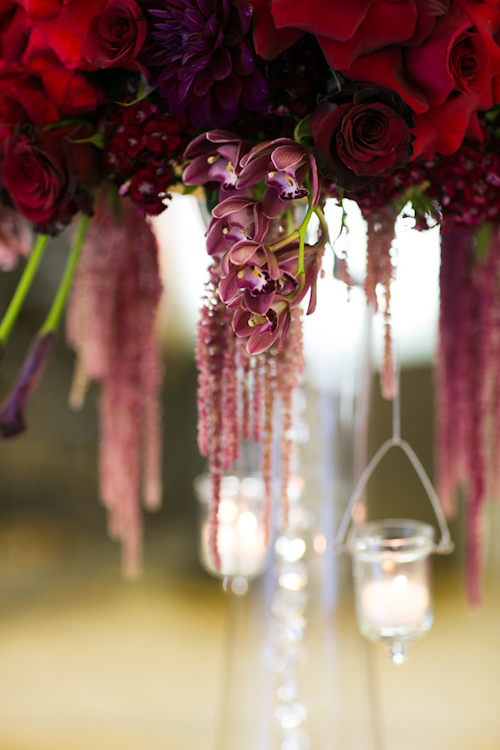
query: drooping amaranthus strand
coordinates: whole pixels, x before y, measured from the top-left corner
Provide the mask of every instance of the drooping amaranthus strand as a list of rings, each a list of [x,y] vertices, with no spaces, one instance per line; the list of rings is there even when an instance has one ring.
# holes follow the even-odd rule
[[[394,274],[394,270],[391,255],[391,248],[395,235],[395,226],[396,214],[389,207],[370,214],[367,218],[367,269],[365,283],[365,291],[368,304],[373,306],[374,311],[378,309],[376,290],[377,284],[381,285],[384,291],[385,302],[384,307],[384,322],[385,330],[383,363],[381,369],[381,385],[382,395],[389,400],[394,398],[396,385],[393,374],[393,345],[391,331],[391,284]]]
[[[209,544],[214,565],[219,569],[221,564],[217,543],[218,524],[217,517],[219,505],[222,474],[224,467],[224,453],[228,454],[227,444],[229,433],[231,451],[235,429],[229,418],[237,421],[237,413],[224,413],[224,377],[230,368],[233,376],[235,367],[231,367],[231,356],[234,364],[235,352],[235,337],[231,333],[230,322],[231,316],[218,297],[217,288],[219,273],[218,264],[215,260],[209,268],[209,276],[197,331],[196,360],[199,372],[198,385],[198,424],[199,448],[202,455],[208,456],[211,481],[211,500],[209,520]]]
[[[141,570],[142,535],[141,495],[148,509],[157,509],[161,500],[161,412],[159,397],[162,379],[162,368],[155,328],[156,313],[161,294],[156,242],[150,226],[137,208],[129,200],[123,200],[123,215],[114,214],[116,206],[108,206],[103,198],[91,224],[76,277],[67,323],[68,342],[77,350],[81,369],[87,378],[99,381],[101,386],[100,413],[101,432],[100,443],[100,476],[101,498],[108,511],[110,535],[122,542],[124,575],[135,578]]]
[[[483,538],[485,502],[495,485],[499,455],[495,419],[498,413],[498,373],[500,356],[498,337],[495,327],[500,311],[500,245],[496,226],[482,251],[473,230],[451,225],[442,234],[440,341],[438,368],[437,430],[438,434],[438,488],[445,510],[450,514],[454,509],[455,496],[459,488],[463,490],[466,524],[466,578],[469,600],[474,606],[481,602],[481,578],[484,554]]]
[[[490,364],[490,375],[489,390],[491,401],[491,412],[492,424],[488,434],[491,446],[490,459],[490,469],[488,479],[488,495],[495,501],[500,501],[500,378],[498,374],[500,370],[500,232],[497,225],[492,233],[490,253],[492,257],[492,263],[491,274],[493,291],[490,302],[490,321],[491,331],[488,357]]]

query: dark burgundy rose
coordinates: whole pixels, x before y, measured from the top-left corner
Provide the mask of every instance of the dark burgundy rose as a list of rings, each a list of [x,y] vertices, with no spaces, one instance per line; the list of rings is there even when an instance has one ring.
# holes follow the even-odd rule
[[[377,176],[386,175],[407,164],[412,154],[412,132],[413,121],[411,110],[398,95],[391,91],[358,85],[353,94],[346,88],[318,107],[312,118],[311,127],[314,143],[314,152],[319,170],[325,176],[335,182],[338,187],[351,192],[365,185]]]
[[[92,19],[89,29],[82,42],[82,55],[93,65],[101,68],[118,67],[130,70],[146,71],[136,60],[146,38],[146,23],[139,5],[133,0],[109,0],[103,12]]]
[[[34,139],[20,134],[6,138],[2,145],[1,176],[1,185],[14,208],[24,217],[35,224],[35,231],[55,233],[71,220],[72,216],[78,211],[91,212],[91,203],[88,189],[95,186],[99,179],[99,163],[96,149],[88,143],[75,143],[86,134],[82,131],[73,130],[39,131]]]
[[[68,182],[67,175],[62,164],[51,154],[32,144],[27,136],[19,136],[6,139],[4,147],[4,156],[2,164],[2,179],[5,186],[15,207],[25,218],[38,224],[53,220],[59,211],[64,198]]]
[[[47,96],[38,77],[27,72],[19,65],[14,64],[0,67],[0,136],[4,137],[12,134],[22,126],[31,124],[36,126],[43,127],[60,119],[60,114],[53,103]]]

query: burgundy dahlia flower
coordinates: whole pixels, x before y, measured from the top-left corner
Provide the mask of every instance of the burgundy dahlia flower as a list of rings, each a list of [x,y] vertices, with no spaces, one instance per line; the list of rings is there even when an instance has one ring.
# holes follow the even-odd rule
[[[150,70],[172,114],[186,111],[193,125],[200,128],[208,123],[212,127],[228,125],[235,119],[241,107],[254,111],[265,110],[268,91],[267,83],[256,67],[253,54],[245,37],[250,29],[252,6],[240,0],[153,0],[150,9],[152,45],[144,52],[143,61]]]

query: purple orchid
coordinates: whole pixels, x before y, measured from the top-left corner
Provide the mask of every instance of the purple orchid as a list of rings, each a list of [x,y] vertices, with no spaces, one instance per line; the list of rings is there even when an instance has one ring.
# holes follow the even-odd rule
[[[304,186],[307,177],[310,177],[312,206],[316,206],[319,201],[319,183],[315,159],[305,148],[291,139],[282,138],[272,141],[264,142],[256,146],[247,154],[242,157],[240,163],[241,167],[236,185],[240,188],[248,189],[264,180],[266,187],[262,201],[264,213],[268,218],[275,218],[279,212],[287,208],[292,200],[303,198],[309,194],[309,190]]]
[[[204,185],[211,182],[219,183],[221,187],[220,200],[224,199],[227,195],[242,193],[241,189],[237,192],[236,185],[238,176],[240,159],[249,151],[249,144],[230,132],[222,130],[214,130],[197,136],[188,146],[184,154],[185,158],[192,160],[183,173],[183,182],[187,185]]]
[[[207,233],[207,252],[213,256],[219,254],[223,255],[223,267],[228,268],[227,264],[233,252],[238,253],[238,260],[233,261],[240,264],[244,263],[263,245],[268,229],[269,222],[262,212],[261,204],[254,200],[241,196],[236,196],[227,199],[217,205],[213,211],[213,217]],[[241,259],[245,253],[245,260]],[[226,270],[225,276],[230,271]]]
[[[10,393],[4,401],[0,408],[0,433],[3,438],[15,437],[26,429],[26,411],[30,396],[36,388],[48,362],[54,339],[54,332],[50,331],[35,338],[26,358],[19,377]]]
[[[247,350],[249,354],[254,355],[259,354],[268,349],[278,341],[277,347],[278,351],[283,344],[290,324],[291,318],[290,306],[285,300],[279,300],[270,307],[265,314],[253,314],[249,311],[241,308],[235,312],[232,323],[234,331],[238,337],[248,337]]]

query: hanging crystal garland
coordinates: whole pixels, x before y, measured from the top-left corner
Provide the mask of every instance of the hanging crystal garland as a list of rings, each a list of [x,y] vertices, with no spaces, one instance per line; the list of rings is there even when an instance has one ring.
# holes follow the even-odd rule
[[[276,750],[308,750],[311,742],[306,728],[307,710],[300,687],[300,671],[306,657],[306,647],[304,643],[307,628],[308,594],[309,573],[307,565],[310,537],[311,516],[303,504],[304,481],[298,473],[298,443],[306,441],[308,437],[308,428],[300,411],[305,409],[305,400],[300,390],[296,394],[293,412],[294,420],[290,428],[288,437],[294,444],[294,454],[292,460],[292,472],[287,486],[288,514],[279,519],[277,536],[274,547],[275,553],[275,586],[271,609],[271,639],[273,650],[272,664],[275,675],[275,717],[277,729]]]

